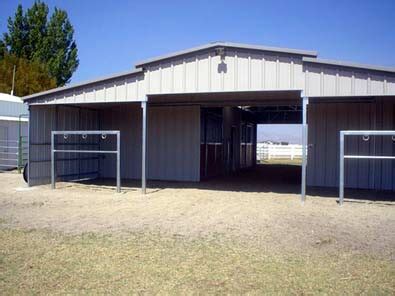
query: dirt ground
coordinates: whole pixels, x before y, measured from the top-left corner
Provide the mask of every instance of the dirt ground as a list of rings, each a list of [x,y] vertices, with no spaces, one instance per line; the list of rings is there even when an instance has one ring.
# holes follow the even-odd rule
[[[355,200],[346,202],[342,208],[338,206],[335,199],[309,195],[305,204],[301,206],[296,179],[290,178],[285,186],[281,177],[275,191],[275,182],[269,178],[265,181],[246,183],[239,177],[202,182],[198,184],[151,182],[146,197],[141,194],[137,183],[128,183],[132,187],[123,188],[123,193],[116,193],[113,187],[70,183],[57,183],[57,190],[51,190],[48,185],[28,188],[20,175],[13,173],[1,173],[0,178],[0,211],[1,227],[31,229],[44,229],[73,234],[80,234],[86,232],[105,233],[156,232],[161,234],[193,239],[198,237],[232,239],[247,244],[252,243],[265,249],[301,252],[323,252],[336,254],[339,250],[383,257],[390,260],[395,260],[395,202],[384,201]],[[245,175],[245,179],[254,180],[255,172]]]

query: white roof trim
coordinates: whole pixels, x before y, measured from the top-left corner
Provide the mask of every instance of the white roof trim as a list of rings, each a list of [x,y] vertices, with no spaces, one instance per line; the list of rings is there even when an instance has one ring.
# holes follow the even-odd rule
[[[102,77],[97,79],[90,80],[79,83],[74,84],[61,87],[41,92],[26,96],[22,97],[23,101],[49,94],[72,89],[79,87],[84,86],[95,83],[113,79],[138,73],[142,72],[144,70],[141,68],[136,68],[131,71],[128,71],[111,75]]]
[[[372,65],[361,64],[349,62],[340,61],[336,60],[323,59],[308,57],[303,57],[303,62],[322,64],[338,66],[345,67],[362,69],[378,71],[386,72],[395,73],[395,68],[391,67],[380,66]]]
[[[4,93],[0,93],[0,101],[4,101],[20,103],[23,104],[23,102],[21,98],[19,97]]]
[[[0,116],[0,120],[9,121],[19,121],[19,117],[7,116]],[[20,121],[24,122],[28,122],[28,119],[26,118],[21,118]]]

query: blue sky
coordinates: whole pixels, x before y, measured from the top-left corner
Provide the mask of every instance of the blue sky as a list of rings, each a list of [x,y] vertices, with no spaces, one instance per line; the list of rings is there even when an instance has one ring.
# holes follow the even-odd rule
[[[317,50],[320,57],[380,65],[395,66],[395,1],[382,0],[378,1],[317,1],[263,1],[186,1],[130,1],[122,0],[112,1],[70,0],[58,1],[46,1],[52,9],[55,6],[66,10],[75,29],[75,35],[79,51],[80,65],[71,82],[77,82],[131,69],[136,61],[214,41],[228,41],[313,50]],[[0,0],[0,32],[5,32],[8,17],[14,14],[17,4],[21,3],[25,8],[31,5],[33,1]]]
[[[302,126],[299,124],[266,124],[262,125],[258,125],[257,134],[257,141],[259,142],[267,140],[278,142],[286,141],[292,144],[302,144]]]
[[[114,1],[88,0],[50,0],[46,1],[52,10],[54,6],[67,10],[74,28],[79,52],[80,65],[72,79],[72,83],[79,82],[131,69],[137,61],[214,41],[227,41],[312,50],[317,50],[320,58],[325,58],[388,66],[395,66],[395,0],[368,1],[364,0],[337,0],[259,1],[214,1],[184,1],[136,1],[118,0]],[[258,128],[258,139],[286,140],[293,142],[300,142],[300,125],[284,125],[275,127],[271,126],[262,126]],[[13,15],[19,2],[27,9],[35,0],[0,0],[0,32],[6,32],[7,18]]]

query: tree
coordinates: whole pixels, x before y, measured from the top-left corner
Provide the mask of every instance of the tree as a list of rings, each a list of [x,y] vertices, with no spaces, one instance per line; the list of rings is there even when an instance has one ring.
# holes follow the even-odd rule
[[[4,40],[0,42],[0,60],[2,56],[1,50],[2,44],[5,51],[20,58],[24,58],[30,61],[39,63],[45,67],[50,76],[56,80],[56,86],[62,86],[69,82],[79,63],[77,46],[73,37],[74,33],[74,29],[69,20],[66,12],[55,7],[54,11],[48,21],[48,6],[43,2],[36,0],[32,6],[24,13],[21,5],[18,5],[14,18],[8,18],[8,32],[4,34]]]
[[[25,18],[26,18],[27,30],[27,41],[26,48],[27,58],[30,60],[37,60],[43,62],[42,50],[43,50],[45,39],[47,35],[47,27],[48,7],[46,4],[39,1],[36,1],[31,8],[27,10]]]
[[[30,61],[25,58],[20,58],[14,55],[8,54],[6,53],[0,61],[0,92],[7,93],[11,93],[13,71],[14,65],[16,65],[15,82],[14,94],[18,96],[24,96],[56,87],[56,80],[50,77],[46,70],[46,66],[41,64],[37,61]]]
[[[74,31],[72,26],[65,11],[55,8],[55,10],[49,21],[47,28],[47,36],[44,42],[43,51],[41,54],[41,59],[47,61],[50,75],[56,79],[58,85],[63,85],[69,82],[72,75],[77,68],[79,63],[77,53],[77,47],[73,37]]]
[[[13,20],[10,16],[8,19],[8,33],[4,33],[4,43],[9,53],[15,55],[19,57],[28,57],[26,52],[27,48],[27,27],[25,15],[24,16],[22,5],[19,4]]]
[[[0,60],[3,59],[6,51],[6,47],[4,42],[1,40],[0,41]]]

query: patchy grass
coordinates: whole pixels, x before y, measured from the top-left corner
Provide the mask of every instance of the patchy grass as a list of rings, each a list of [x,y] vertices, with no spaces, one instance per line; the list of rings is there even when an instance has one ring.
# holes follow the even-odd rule
[[[362,255],[340,252],[335,255],[306,254],[275,253],[236,242],[219,238],[189,239],[178,237],[164,237],[153,233],[114,235],[103,235],[85,234],[72,236],[58,233],[42,231],[28,231],[2,228],[0,232],[0,290],[2,294],[52,294],[56,293],[77,294],[124,294],[132,292],[136,294],[238,294],[242,293],[257,294],[392,294],[395,290],[395,269],[394,262]]]

